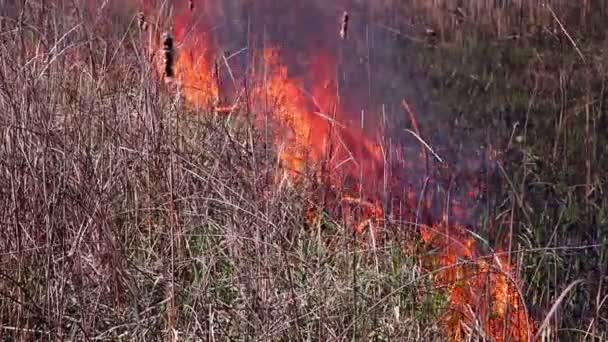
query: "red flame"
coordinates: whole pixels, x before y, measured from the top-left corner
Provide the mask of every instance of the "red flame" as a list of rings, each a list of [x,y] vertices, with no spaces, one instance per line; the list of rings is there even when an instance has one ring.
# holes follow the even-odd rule
[[[265,84],[254,91],[254,98],[263,99],[268,106],[269,112],[273,115],[275,120],[284,127],[284,133],[277,135],[280,150],[279,154],[284,167],[296,174],[303,173],[306,161],[319,162],[324,155],[330,128],[329,123],[320,116],[316,115],[310,110],[311,106],[305,97],[302,91],[293,80],[289,77],[288,70],[280,61],[279,51],[270,47],[263,52],[265,65],[268,70],[268,78]]]
[[[498,253],[491,258],[486,258],[478,254],[476,244],[470,233],[463,227],[442,223],[431,227],[422,227],[421,234],[424,242],[440,251],[431,259],[432,269],[436,269],[435,285],[446,288],[449,295],[450,311],[444,318],[444,322],[448,328],[451,340],[456,341],[464,340],[469,331],[483,332],[494,341],[528,341],[534,328],[529,320],[523,300],[519,292],[519,285],[507,257]]]
[[[342,121],[350,116],[337,109],[335,84],[328,75],[335,75],[335,62],[327,55],[319,54],[312,64],[310,73],[313,77],[314,85],[309,95],[300,86],[305,81],[291,77],[287,67],[282,63],[279,50],[275,48],[264,49],[264,60],[268,75],[266,80],[253,93],[254,99],[263,100],[270,109],[270,113],[283,129],[283,134],[279,134],[276,143],[282,147],[280,155],[284,167],[297,174],[303,174],[306,166],[318,167],[321,162],[328,162],[331,178],[339,174],[348,177],[358,179],[363,175],[372,175],[371,179],[376,179],[383,167],[380,145],[372,141],[359,129],[345,126]]]
[[[188,24],[191,16],[188,12],[176,17],[174,21],[174,29],[175,41],[180,44],[179,49],[176,53],[175,72],[177,79],[184,97],[187,103],[202,106],[207,109],[210,105],[218,104],[219,99],[219,92],[216,72],[214,72],[215,63],[213,57],[217,51],[211,42],[211,38],[205,30],[197,30],[193,33],[192,29]]]
[[[331,54],[324,51],[314,51],[309,71],[304,76],[294,77],[283,62],[279,48],[271,47],[262,51],[262,71],[244,76],[261,80],[253,86],[246,101],[259,111],[270,115],[277,128],[274,134],[279,151],[279,158],[290,179],[296,181],[311,169],[316,176],[321,176],[332,187],[338,187],[347,194],[342,200],[362,207],[365,216],[356,229],[361,233],[369,220],[381,220],[385,213],[380,204],[379,189],[386,183],[385,152],[382,145],[373,139],[361,128],[348,123],[357,116],[346,112],[340,102],[335,80],[337,61]],[[432,273],[435,269],[435,285],[446,289],[449,296],[450,312],[443,318],[452,340],[463,340],[469,331],[481,331],[494,341],[517,340],[530,340],[532,329],[512,266],[504,256],[485,258],[481,255],[473,237],[464,227],[447,223],[440,219],[435,224],[422,227],[420,233],[425,244],[440,251],[426,263]],[[209,31],[201,30],[190,31],[191,15],[187,13],[176,17],[174,33],[178,47],[175,69],[175,80],[185,99],[190,104],[205,107],[217,105],[220,94],[214,60],[218,50],[213,46]],[[403,172],[416,174],[420,166],[415,163],[425,163],[418,157],[410,159],[400,155]],[[410,208],[409,213],[415,212],[418,204],[416,191],[407,191],[401,198]],[[465,194],[475,197],[479,189],[469,189]],[[308,93],[302,87],[308,82],[313,83]],[[430,209],[429,201],[422,201],[423,209]],[[466,211],[466,208],[455,207],[451,212]],[[261,114],[258,122],[265,124]]]

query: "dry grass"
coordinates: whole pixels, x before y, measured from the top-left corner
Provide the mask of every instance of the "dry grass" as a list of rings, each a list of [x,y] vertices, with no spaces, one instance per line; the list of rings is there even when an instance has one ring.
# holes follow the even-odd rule
[[[373,249],[365,238],[355,241],[339,219],[314,206],[319,197],[310,184],[276,187],[276,154],[264,132],[258,132],[245,120],[190,111],[159,82],[147,56],[146,43],[140,42],[136,10],[106,4],[100,8],[72,7],[79,2],[58,1],[44,8],[28,2],[26,12],[11,3],[0,7],[0,196],[0,328],[0,336],[8,340],[65,339],[155,340],[175,338],[182,340],[394,340],[437,341],[443,336],[438,322],[445,299],[429,282],[415,253],[403,254],[403,227],[385,227],[389,234],[383,244]],[[580,309],[568,304],[575,289],[562,281],[541,278],[575,270],[563,267],[562,254],[577,250],[599,250],[598,273],[605,258],[605,232],[599,231],[595,247],[571,246],[556,237],[561,215],[550,240],[535,240],[518,249],[523,271],[532,273],[528,295],[533,305],[547,305],[546,330],[539,335],[545,340],[558,340],[560,331],[570,330],[582,340],[606,340],[605,273],[596,274],[579,287],[592,289],[576,298],[594,298],[594,316],[586,312],[585,321],[574,326],[559,317],[570,317]],[[515,25],[513,14],[521,10],[518,3],[488,9],[485,1],[471,1],[462,9],[466,22],[488,26],[484,34],[495,36],[511,35],[511,28],[541,22],[552,27],[555,23],[541,7],[526,1],[525,19]],[[444,39],[465,40],[467,31],[449,29],[461,24],[446,1],[408,1],[424,13],[425,23],[436,24]],[[511,225],[516,204],[526,207],[525,182],[513,183],[504,206],[511,206]],[[306,222],[304,213],[313,206],[320,214],[313,224]],[[560,17],[565,9],[574,9],[562,1],[549,1]],[[595,2],[585,2],[584,13],[595,13]],[[525,229],[534,230],[533,223],[524,222]],[[99,18],[117,18],[108,24]]]
[[[604,36],[600,26],[608,17],[608,5],[601,1],[588,0],[575,2],[564,0],[532,1],[526,0],[504,1],[488,1],[482,0],[458,1],[436,0],[432,1],[418,0],[397,1],[391,0],[382,0],[374,3],[374,7],[380,14],[390,9],[394,16],[402,16],[394,21],[406,22],[411,26],[433,29],[444,41],[471,42],[481,39],[492,40],[531,38],[547,35],[559,39],[559,26],[554,19],[552,11],[556,13],[569,26],[576,27],[583,36],[591,37]]]
[[[131,25],[97,22],[80,18],[92,15],[87,8],[74,9],[67,1],[64,8],[31,9],[19,17],[19,11],[2,13],[10,18],[0,53],[0,98],[2,143],[0,147],[0,223],[0,335],[10,339],[128,340],[165,338],[219,340],[250,338],[254,340],[323,340],[391,336],[399,339],[430,338],[438,334],[433,303],[424,304],[424,281],[413,259],[403,256],[396,238],[389,239],[385,246],[371,251],[366,243],[354,242],[341,223],[322,215],[315,226],[306,225],[303,213],[313,203],[315,194],[291,187],[275,188],[276,155],[247,123],[188,112],[157,80],[138,37],[137,16],[122,15]],[[105,28],[106,24],[125,28],[118,32]]]

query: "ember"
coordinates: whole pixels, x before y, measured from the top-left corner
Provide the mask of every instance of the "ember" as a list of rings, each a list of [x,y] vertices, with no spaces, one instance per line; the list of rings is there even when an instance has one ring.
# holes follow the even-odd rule
[[[391,191],[410,207],[400,214],[404,220],[417,221],[422,212],[432,212],[432,201],[425,195],[418,199],[420,189],[405,188],[402,181],[393,177],[388,179],[391,170],[395,169],[410,178],[410,184],[427,184],[428,180],[422,181],[414,178],[422,178],[419,169],[428,169],[430,164],[429,152],[439,161],[444,162],[420,136],[414,115],[407,103],[403,102],[415,126],[415,135],[423,145],[421,154],[406,155],[396,147],[389,147],[377,140],[363,126],[363,117],[360,125],[352,125],[357,113],[349,113],[344,104],[351,95],[339,88],[341,63],[333,52],[317,48],[312,53],[304,73],[294,74],[282,54],[286,52],[274,45],[259,50],[262,67],[243,68],[242,78],[255,81],[250,87],[246,101],[256,113],[260,113],[259,124],[264,125],[263,113],[268,113],[277,129],[273,131],[279,151],[279,159],[290,180],[296,182],[310,172],[333,188],[345,194],[340,201],[359,207],[363,214],[354,228],[360,234],[369,226],[373,236],[375,223],[382,221],[388,209],[382,207],[382,196]],[[474,330],[481,330],[494,341],[517,340],[528,340],[533,330],[518,286],[516,274],[506,258],[496,253],[491,258],[481,255],[473,235],[463,226],[448,220],[450,213],[466,211],[464,207],[454,206],[428,216],[427,224],[420,229],[421,238],[426,245],[439,251],[425,262],[430,271],[437,270],[434,280],[437,287],[446,288],[449,296],[449,311],[444,318],[451,340],[462,340]],[[213,106],[216,112],[244,111],[239,105],[219,106],[219,93],[217,65],[214,61],[219,52],[212,39],[212,30],[195,26],[195,11],[191,0],[189,8],[175,16],[175,42],[179,47],[173,68],[165,67],[164,71],[169,77],[174,75],[186,101],[191,105],[203,107]],[[344,11],[338,38],[347,39],[349,15]],[[472,188],[463,191],[463,197],[475,198],[479,189]],[[304,214],[311,223],[319,218],[313,209]],[[172,48],[165,47],[165,58],[172,62]],[[397,156],[392,163],[388,163],[388,155]],[[199,8],[205,8],[209,5],[204,2]]]

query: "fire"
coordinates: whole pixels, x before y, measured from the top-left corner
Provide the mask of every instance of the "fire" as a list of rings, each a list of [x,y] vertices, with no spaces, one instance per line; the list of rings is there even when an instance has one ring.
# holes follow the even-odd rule
[[[360,207],[363,216],[355,228],[359,234],[368,226],[383,219],[385,212],[381,205],[379,189],[384,185],[400,184],[398,180],[386,180],[386,153],[397,153],[402,173],[415,175],[423,162],[419,155],[409,159],[396,149],[389,151],[361,128],[348,123],[356,115],[346,112],[340,102],[335,78],[338,62],[329,52],[313,50],[309,71],[302,75],[294,76],[283,62],[280,49],[271,46],[262,51],[260,69],[243,76],[255,80],[246,102],[258,113],[257,122],[264,126],[267,114],[273,123],[274,142],[279,149],[278,157],[289,178],[296,181],[309,172],[332,188],[338,188],[344,195],[339,201]],[[495,341],[518,340],[529,340],[533,329],[520,293],[517,278],[508,259],[502,256],[483,257],[472,235],[463,227],[440,219],[420,229],[421,238],[426,245],[440,251],[425,262],[433,273],[436,287],[446,289],[449,299],[449,312],[443,319],[452,341],[460,341],[473,331],[481,332]],[[214,59],[219,52],[212,42],[209,30],[193,30],[188,26],[192,16],[192,10],[183,15],[175,17],[174,35],[178,49],[175,64],[175,80],[186,102],[194,106],[218,108],[220,93],[217,68]],[[410,219],[418,203],[416,190],[412,189],[402,193],[400,200],[410,206],[403,218]],[[311,222],[318,218],[314,211],[308,210],[305,214]],[[465,194],[475,198],[476,189],[469,189]],[[430,208],[428,201],[423,201],[422,210]],[[454,213],[467,208],[453,208]],[[303,86],[311,82],[308,92]]]
[[[162,33],[161,27],[154,26],[158,20],[152,0],[142,0],[143,11],[138,14],[138,26],[144,33],[153,62],[158,72],[165,80],[169,84],[177,87],[181,96],[185,99],[186,104],[197,107],[207,108],[219,105],[220,95],[216,64],[214,58],[218,51],[212,40],[208,30],[201,21],[196,20],[191,10],[184,9],[174,17],[172,21],[174,25],[164,34],[165,38],[161,39]],[[166,43],[168,38],[171,42],[171,49],[167,51]],[[166,72],[172,70],[170,74]]]
[[[180,84],[185,99],[187,103],[202,106],[206,108],[219,102],[219,93],[217,85],[213,77],[213,68],[205,59],[197,58],[191,53],[184,53],[178,55],[175,72],[179,75],[178,84]]]
[[[181,46],[177,54],[175,65],[175,72],[178,84],[187,103],[207,108],[210,106],[217,105],[219,101],[219,89],[213,56],[216,50],[212,44],[209,35],[205,31],[192,35],[187,24],[191,15],[187,13],[180,17],[176,17],[174,31],[176,40]]]
[[[444,323],[448,329],[451,341],[461,341],[472,332],[478,333],[481,331],[495,341],[526,341],[530,339],[533,328],[527,314],[515,276],[506,257],[497,255],[487,259],[477,252],[475,241],[462,226],[447,226],[444,222],[432,227],[422,226],[422,238],[425,243],[440,251],[430,259],[431,269],[438,270],[434,279],[436,285],[447,289],[450,312],[444,318]]]
[[[334,83],[328,75],[335,75],[336,62],[326,55],[320,53],[311,64],[310,75],[314,83],[312,91],[308,94],[299,86],[305,82],[290,76],[288,68],[281,62],[280,51],[275,48],[269,48],[263,51],[264,64],[268,78],[254,90],[253,101],[263,101],[268,113],[281,128],[277,133],[276,145],[281,147],[279,154],[283,167],[290,171],[293,180],[306,173],[307,168],[312,169],[317,176],[326,180],[335,185],[343,178],[358,185],[348,191],[357,193],[363,190],[373,192],[373,188],[377,185],[374,181],[381,178],[384,166],[381,146],[367,137],[361,129],[346,126],[343,121],[352,116],[340,110],[335,100],[337,91]],[[325,174],[321,174],[321,163],[325,163]]]
[[[267,103],[269,114],[286,129],[283,135],[279,134],[277,138],[278,145],[282,147],[279,153],[280,158],[285,168],[291,171],[293,175],[304,173],[307,160],[317,162],[322,159],[329,134],[329,123],[321,117],[314,114],[310,109],[310,101],[306,100],[302,91],[293,80],[289,78],[287,67],[281,64],[279,50],[272,48],[268,48],[263,52],[264,62],[269,74],[265,85],[259,87],[254,93],[254,98],[263,99]]]

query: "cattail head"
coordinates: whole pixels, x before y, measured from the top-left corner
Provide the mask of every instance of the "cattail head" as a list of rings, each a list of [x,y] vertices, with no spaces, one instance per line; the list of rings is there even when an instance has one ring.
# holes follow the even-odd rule
[[[165,76],[171,79],[174,75],[173,65],[174,61],[174,52],[173,39],[170,33],[166,32],[163,36],[163,48],[164,66]]]
[[[345,11],[343,14],[341,24],[340,31],[339,35],[340,34],[341,39],[346,39],[348,34],[348,23],[349,17],[348,12]]]
[[[148,25],[146,21],[145,16],[143,12],[139,12],[138,15],[138,27],[143,31],[147,30],[147,27]]]
[[[193,0],[189,0],[188,2],[189,10],[192,11],[194,10],[194,2]]]

